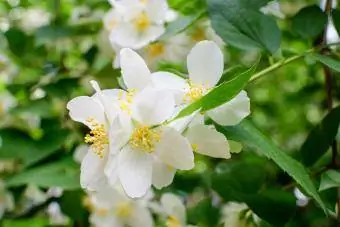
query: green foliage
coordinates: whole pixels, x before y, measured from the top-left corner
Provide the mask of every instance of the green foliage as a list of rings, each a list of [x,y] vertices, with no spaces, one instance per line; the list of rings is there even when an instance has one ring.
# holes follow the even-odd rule
[[[312,57],[323,64],[334,70],[338,72],[340,72],[340,61],[330,57],[324,55],[318,54],[313,54]]]
[[[263,14],[258,10],[262,7],[265,6],[268,0],[258,0],[250,2],[246,0],[235,1],[231,0],[208,0],[209,12],[213,27],[217,33],[225,42],[238,48],[247,50],[252,49],[263,49],[272,53],[276,52],[280,45],[280,41],[281,35],[274,18]]]
[[[66,158],[66,159],[49,164],[39,166],[25,171],[10,178],[6,182],[7,187],[15,187],[27,184],[33,184],[44,188],[53,187],[60,187],[66,189],[80,189],[79,178],[79,166],[75,164],[72,160]]]
[[[333,22],[337,31],[338,31],[339,34],[340,32],[340,10],[338,9],[336,9],[332,11],[332,14]]]
[[[237,126],[229,128],[228,127],[224,128],[226,134],[232,138],[243,143],[255,148],[259,152],[265,156],[273,160],[280,168],[286,172],[311,196],[316,200],[322,209],[326,212],[326,208],[317,191],[307,171],[303,165],[292,158],[282,151],[270,140],[257,129],[250,121],[244,121]]]
[[[306,166],[312,166],[321,156],[325,154],[330,147],[334,140],[339,128],[340,122],[340,107],[337,107],[330,112],[310,133],[306,139],[300,150],[301,160]]]
[[[301,10],[293,17],[292,22],[292,28],[293,32],[305,39],[309,39],[314,38],[321,34],[324,29],[325,29],[327,22],[327,16],[318,6],[314,5],[315,6],[309,6]]]
[[[325,172],[321,175],[321,180],[320,184],[319,191],[321,191],[336,187],[340,187],[340,172],[336,170],[329,170]]]

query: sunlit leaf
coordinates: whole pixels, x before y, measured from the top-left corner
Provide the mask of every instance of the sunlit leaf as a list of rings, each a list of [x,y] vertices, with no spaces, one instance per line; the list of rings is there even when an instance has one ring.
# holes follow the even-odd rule
[[[320,184],[319,191],[322,191],[327,189],[336,187],[340,187],[340,171],[336,170],[329,170],[327,171],[321,175],[321,180]]]

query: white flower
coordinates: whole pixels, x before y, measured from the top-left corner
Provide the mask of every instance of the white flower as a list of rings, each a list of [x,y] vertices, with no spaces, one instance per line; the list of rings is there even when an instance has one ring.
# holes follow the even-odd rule
[[[111,43],[115,43],[122,47],[127,47],[135,49],[139,49],[154,41],[162,35],[165,31],[164,23],[166,22],[169,9],[166,0],[132,0],[116,1],[112,0],[111,2],[114,8],[107,15],[104,20],[107,28],[111,31],[110,36]]]
[[[96,190],[106,183],[106,178],[104,174],[104,170],[110,150],[111,150],[109,142],[109,132],[110,124],[116,112],[114,105],[108,105],[108,97],[100,89],[98,85],[95,81],[91,81],[92,84],[96,91],[96,94],[90,97],[84,96],[77,97],[68,102],[67,107],[70,117],[74,120],[84,124],[90,128],[90,133],[85,138],[85,142],[91,145],[89,150],[83,159],[81,165],[81,186],[86,189],[91,190]]]
[[[332,44],[340,42],[340,36],[337,31],[336,29],[333,21],[331,17],[330,19],[326,29],[326,43],[328,44]]]
[[[46,201],[48,198],[47,194],[36,186],[31,184],[27,186],[24,193],[25,197],[28,201],[28,203],[32,203],[32,205],[37,205],[42,203]]]
[[[91,212],[90,218],[90,222],[96,227],[123,227],[127,225],[133,227],[153,227],[153,220],[150,212],[145,205],[145,201],[139,200],[133,200],[127,197],[124,192],[119,189],[107,188],[104,187],[97,192],[90,194],[90,200],[88,204]]]
[[[172,117],[175,106],[175,102],[172,95],[168,92],[157,90],[150,88],[145,88],[135,96],[131,105],[131,116],[133,123],[133,128],[129,133],[127,138],[124,134],[125,142],[122,138],[122,124],[118,123],[111,125],[112,135],[116,133],[121,134],[115,137],[117,141],[111,141],[125,144],[121,148],[116,157],[112,159],[111,171],[105,172],[109,175],[114,175],[118,170],[118,177],[127,195],[134,198],[143,196],[150,188],[152,183],[158,188],[171,184],[175,169],[188,170],[194,167],[194,157],[188,140],[177,131],[163,124]],[[112,187],[116,182],[110,182]]]
[[[49,224],[53,226],[65,226],[69,224],[70,222],[69,218],[62,213],[60,206],[57,202],[53,202],[49,204],[47,208],[47,212],[49,216]]]
[[[182,108],[189,104],[198,100],[211,90],[218,82],[223,74],[224,62],[222,53],[216,44],[211,41],[201,41],[190,52],[187,59],[187,64],[189,75],[189,80],[185,80],[172,74],[153,74],[153,83],[155,87],[166,89],[173,92],[177,100],[177,104],[182,105]],[[214,157],[225,158],[230,158],[228,142],[224,136],[211,127],[203,125],[203,117],[198,111],[189,116],[173,122],[172,126],[178,130],[183,131],[188,127],[190,128],[185,134],[191,143],[193,148],[196,152]],[[233,125],[237,124],[250,113],[250,104],[246,92],[242,90],[235,98],[224,104],[204,113],[220,125]],[[193,119],[197,122],[193,124]]]
[[[283,19],[285,18],[285,16],[281,11],[279,2],[275,1],[270,1],[272,2],[268,2],[268,4],[260,9],[261,12],[266,15],[272,15],[278,18]]]
[[[149,67],[156,68],[159,63],[163,61],[172,63],[177,64],[182,64],[184,61],[192,46],[191,39],[186,33],[182,32],[165,40],[161,40],[154,43],[150,44],[141,50],[141,54],[146,61]]]
[[[25,31],[29,33],[33,32],[34,30],[38,28],[49,24],[51,19],[51,14],[41,8],[30,8],[25,11],[24,11],[20,21],[21,25],[21,28]]]
[[[306,206],[309,202],[309,198],[304,195],[296,186],[294,189],[294,194],[296,198],[296,202],[297,206],[302,207]]]
[[[163,213],[166,217],[167,221],[167,226],[170,227],[185,227],[186,225],[186,209],[183,202],[182,202],[180,198],[175,195],[170,193],[165,193],[167,194],[163,194],[160,200]]]

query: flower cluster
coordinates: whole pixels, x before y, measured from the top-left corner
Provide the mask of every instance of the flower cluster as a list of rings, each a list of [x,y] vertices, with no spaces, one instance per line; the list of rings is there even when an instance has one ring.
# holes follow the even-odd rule
[[[127,90],[116,89],[101,90],[96,81],[90,81],[96,92],[92,97],[84,96],[76,97],[68,103],[67,108],[72,119],[82,123],[89,127],[89,132],[85,137],[85,142],[89,144],[90,148],[83,160],[81,166],[81,186],[90,191],[96,191],[100,190],[108,185],[113,188],[120,184],[128,197],[139,198],[145,195],[150,189],[152,185],[159,189],[166,186],[170,185],[173,180],[176,170],[191,170],[194,166],[194,152],[217,158],[231,158],[228,140],[212,126],[204,125],[204,119],[205,115],[221,125],[233,125],[238,123],[250,113],[249,100],[244,90],[229,102],[204,113],[197,111],[187,117],[174,119],[179,111],[202,97],[216,85],[222,76],[224,65],[223,54],[217,45],[211,41],[201,41],[192,49],[187,58],[188,78],[184,79],[174,74],[167,72],[157,72],[151,73],[144,61],[137,53],[128,48],[122,49],[120,53],[122,76]]]

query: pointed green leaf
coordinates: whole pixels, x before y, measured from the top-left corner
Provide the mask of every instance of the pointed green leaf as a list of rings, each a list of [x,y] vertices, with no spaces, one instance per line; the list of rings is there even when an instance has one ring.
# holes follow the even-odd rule
[[[340,60],[338,59],[331,58],[331,57],[319,54],[312,54],[312,58],[313,58],[318,61],[332,69],[338,72],[340,72]]]
[[[321,123],[316,126],[310,133],[301,148],[300,152],[301,160],[306,166],[310,166],[314,164],[321,156],[325,154],[331,145],[338,131],[338,128],[340,124],[340,106],[331,111],[321,122]]]
[[[340,10],[338,9],[336,9],[332,11],[333,22],[336,29],[339,35],[340,33]]]

